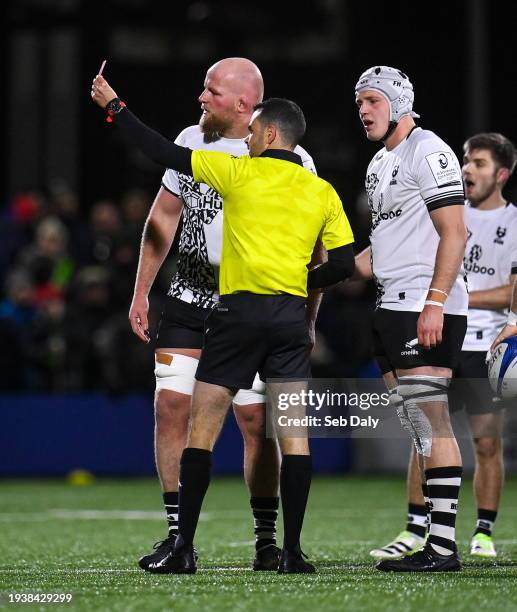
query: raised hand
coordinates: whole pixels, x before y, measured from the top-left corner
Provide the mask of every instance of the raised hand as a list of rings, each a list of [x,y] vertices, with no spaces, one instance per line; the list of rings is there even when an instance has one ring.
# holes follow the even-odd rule
[[[101,108],[105,108],[108,103],[113,99],[118,97],[115,91],[111,87],[102,75],[98,75],[93,79],[91,91],[91,96],[94,102],[96,102]]]

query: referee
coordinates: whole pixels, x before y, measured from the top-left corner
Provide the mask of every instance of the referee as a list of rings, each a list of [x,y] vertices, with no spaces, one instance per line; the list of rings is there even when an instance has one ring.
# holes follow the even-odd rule
[[[211,186],[221,195],[224,205],[223,242],[220,272],[220,301],[206,320],[204,347],[196,374],[189,439],[181,458],[179,500],[179,533],[174,549],[165,559],[149,568],[153,573],[193,573],[197,570],[193,541],[204,496],[209,485],[212,452],[234,394],[240,388],[250,388],[257,370],[263,380],[268,378],[298,380],[310,377],[309,350],[310,342],[305,316],[307,290],[331,285],[350,276],[354,271],[353,235],[339,198],[330,184],[303,168],[300,157],[292,151],[305,133],[305,121],[301,108],[289,100],[273,98],[257,105],[251,118],[248,139],[249,156],[237,157],[214,151],[194,151],[174,144],[143,124],[126,107],[102,76],[96,76],[90,95],[131,141],[153,160]],[[278,573],[311,573],[315,567],[304,560],[300,545],[300,536],[310,485],[312,468],[307,437],[281,438],[282,462],[280,484],[284,523],[284,541]],[[315,242],[319,237],[328,252],[328,262],[308,272],[307,268]]]

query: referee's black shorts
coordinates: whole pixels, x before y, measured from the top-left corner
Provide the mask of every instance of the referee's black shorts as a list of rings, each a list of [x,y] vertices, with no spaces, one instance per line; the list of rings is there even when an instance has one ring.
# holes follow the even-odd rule
[[[375,357],[383,374],[398,369],[410,369],[423,366],[432,366],[455,369],[458,365],[467,325],[467,316],[445,314],[442,335],[442,343],[433,348],[427,350],[418,344],[417,335],[417,323],[420,313],[409,311],[399,311],[380,308],[375,311],[374,318],[374,345]]]
[[[288,295],[260,295],[247,293],[220,296],[220,301],[205,320],[205,342],[196,374],[197,380],[230,388],[241,389],[250,389],[257,371],[264,382],[268,378],[292,379],[305,379],[310,377],[310,341],[306,318],[306,301],[303,297]]]

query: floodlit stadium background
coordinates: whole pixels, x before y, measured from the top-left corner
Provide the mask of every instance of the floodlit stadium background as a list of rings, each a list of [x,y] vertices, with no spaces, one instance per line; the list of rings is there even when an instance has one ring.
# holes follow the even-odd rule
[[[369,215],[362,189],[364,172],[376,146],[366,141],[355,109],[353,87],[361,71],[376,63],[396,66],[408,73],[416,90],[415,109],[422,116],[420,124],[439,133],[461,157],[462,140],[478,131],[500,131],[515,142],[512,20],[489,1],[366,3],[339,0],[242,2],[238,0],[154,2],[143,0],[18,0],[3,4],[2,59],[4,89],[0,102],[4,136],[0,217],[0,474],[7,476],[59,476],[81,468],[99,475],[153,475],[152,400],[154,384],[152,351],[133,336],[127,322],[143,221],[160,183],[162,170],[122,143],[89,98],[90,83],[104,57],[108,59],[105,75],[120,95],[146,122],[171,137],[200,118],[198,99],[207,67],[225,56],[245,56],[255,61],[263,72],[267,96],[284,96],[296,100],[305,111],[309,128],[303,144],[315,160],[319,174],[333,184],[341,196],[361,249],[368,241]],[[318,323],[318,343],[313,355],[315,377],[375,376],[369,328],[373,291],[369,285],[355,291],[344,285],[326,294]],[[396,440],[371,440],[354,444],[345,440],[316,440],[313,448],[316,470],[327,472],[404,471],[409,445]],[[231,415],[215,455],[217,472],[240,473],[243,446]],[[151,322],[154,330],[175,261],[172,252],[151,293]],[[514,431],[506,445],[508,472],[517,468],[517,442]],[[49,271],[37,254],[41,248],[57,253],[55,267]],[[44,221],[49,229],[46,244],[37,246],[36,229]],[[515,176],[505,190],[507,198],[517,198]],[[472,461],[468,443],[463,444],[467,464]],[[36,280],[27,284],[28,270]],[[35,297],[36,307],[26,306]]]

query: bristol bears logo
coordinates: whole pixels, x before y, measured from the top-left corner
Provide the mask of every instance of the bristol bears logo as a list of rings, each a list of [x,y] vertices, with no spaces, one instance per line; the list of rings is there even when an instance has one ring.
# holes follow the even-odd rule
[[[372,216],[372,224],[371,231],[372,233],[382,220],[383,221],[399,217],[402,213],[402,209],[394,210],[384,213],[382,212],[383,208],[383,193],[379,194],[377,206],[375,203],[374,194],[379,182],[379,178],[375,172],[367,175],[365,183],[365,186],[368,198],[368,203]]]
[[[495,269],[491,267],[481,266],[476,263],[481,259],[483,252],[482,248],[479,244],[474,244],[471,248],[468,257],[464,257],[464,264],[465,270],[468,274],[472,273],[483,274],[487,274],[491,276],[495,275]]]
[[[496,237],[493,241],[494,243],[502,245],[504,244],[503,238],[506,236],[507,228],[498,226],[497,230],[496,231]]]
[[[379,179],[376,173],[372,173],[367,175],[365,184],[365,188],[367,193],[369,207],[372,214],[374,214],[377,212],[374,207],[374,203],[373,196],[376,188],[379,182]],[[379,205],[382,207],[382,204]]]
[[[392,180],[390,181],[390,185],[396,185],[397,183],[396,177],[398,173],[399,169],[399,165],[396,165],[393,170],[392,173]]]
[[[474,244],[471,249],[469,255],[469,260],[472,264],[475,261],[479,261],[482,255],[482,249],[480,245],[476,244]]]

